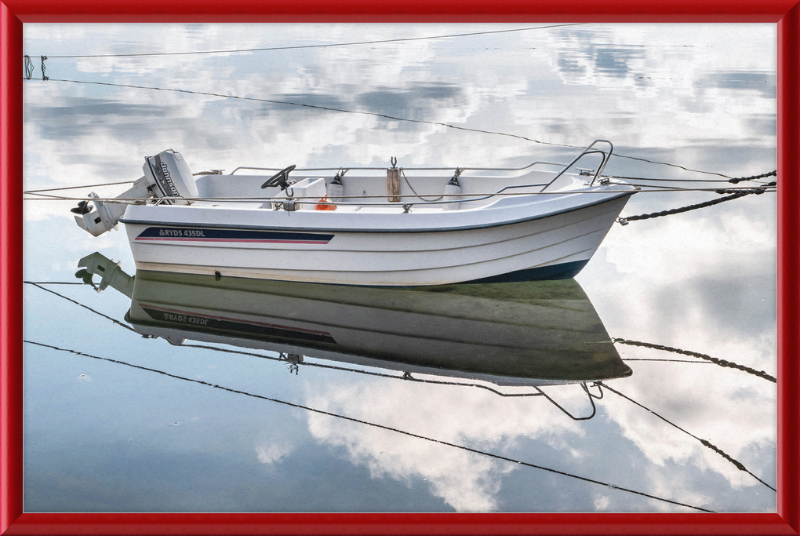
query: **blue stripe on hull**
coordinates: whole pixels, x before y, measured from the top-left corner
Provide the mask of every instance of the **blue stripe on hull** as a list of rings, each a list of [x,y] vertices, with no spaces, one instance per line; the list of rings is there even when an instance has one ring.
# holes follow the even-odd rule
[[[588,260],[575,261],[559,264],[516,271],[494,276],[463,282],[463,284],[518,282],[524,282],[538,280],[548,280],[567,279],[575,277],[584,267],[588,262]]]
[[[189,228],[175,226],[177,227],[148,227],[136,237],[136,240],[206,241],[231,242],[241,241],[246,242],[275,242],[298,243],[326,244],[335,236],[331,234],[320,234],[316,233],[252,230],[205,228]]]

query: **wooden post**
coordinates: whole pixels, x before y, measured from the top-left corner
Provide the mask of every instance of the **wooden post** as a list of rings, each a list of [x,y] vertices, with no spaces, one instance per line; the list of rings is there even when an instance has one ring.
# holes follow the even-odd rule
[[[396,168],[391,169],[387,169],[387,180],[388,200],[391,202],[400,202],[400,170]]]

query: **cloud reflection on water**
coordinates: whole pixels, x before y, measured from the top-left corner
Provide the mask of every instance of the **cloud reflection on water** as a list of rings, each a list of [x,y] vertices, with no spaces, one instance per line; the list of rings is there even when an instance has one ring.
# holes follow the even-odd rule
[[[596,137],[611,139],[619,152],[737,176],[775,169],[775,27],[768,25],[623,25],[586,26],[446,41],[213,57],[49,61],[49,76],[190,89],[365,111],[525,135],[550,142],[584,145]],[[171,147],[182,152],[194,170],[254,166],[383,165],[394,155],[405,165],[525,165],[534,160],[566,160],[571,152],[507,138],[423,124],[397,123],[369,116],[141,90],[25,82],[25,188],[119,181],[139,177],[142,156]],[[776,363],[775,272],[776,205],[768,193],[685,215],[614,227],[598,253],[579,278],[612,335],[681,347],[725,358],[774,374]],[[424,395],[416,385],[348,382],[307,374],[301,392],[304,403],[411,431],[520,456],[532,452],[546,462],[603,477],[622,472],[630,486],[718,509],[775,511],[775,499],[753,479],[695,441],[665,430],[663,422],[608,394],[597,420],[583,427],[541,401],[502,399],[474,391],[442,390]],[[399,482],[444,500],[443,507],[464,511],[561,509],[614,511],[663,509],[608,490],[587,489],[468,454],[313,415],[296,418],[295,426],[310,434],[317,462],[326,467],[342,448],[348,464],[370,470],[361,482]],[[711,365],[631,362],[636,374],[619,385],[620,390],[722,448],[768,481],[775,483],[776,393],[759,379]],[[453,26],[273,25],[267,33],[255,26],[184,25],[165,35],[161,25],[129,26],[25,25],[26,45],[46,53],[55,42],[67,53],[183,50],[265,46],[350,40],[453,33]],[[75,260],[94,250],[109,251],[127,267],[134,266],[122,233],[91,239],[75,228],[66,203],[25,202],[25,275],[33,280],[71,279]],[[300,440],[273,443],[269,434],[241,441],[252,462],[276,468],[290,465]],[[631,214],[697,202],[717,194],[695,193],[636,195],[626,211]],[[698,178],[680,170],[615,159],[606,171],[623,175]],[[619,351],[627,358],[665,357],[650,350],[627,347]],[[561,504],[555,498],[568,488],[578,497]],[[592,443],[611,441],[614,449],[592,451]],[[233,374],[221,366],[203,374]],[[27,316],[26,335],[38,329]],[[57,330],[68,341],[69,328]]]

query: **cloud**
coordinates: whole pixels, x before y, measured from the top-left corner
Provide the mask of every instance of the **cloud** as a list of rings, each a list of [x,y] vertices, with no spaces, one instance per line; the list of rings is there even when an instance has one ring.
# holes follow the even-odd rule
[[[503,452],[521,438],[540,438],[558,448],[568,446],[570,436],[581,436],[582,432],[575,422],[564,417],[558,409],[540,399],[504,399],[492,394],[477,393],[475,389],[452,387],[432,392],[429,386],[411,385],[395,382],[391,385],[370,382],[326,391],[329,395],[323,396],[316,392],[306,394],[307,404],[318,409],[372,422],[439,440],[495,452]],[[516,465],[443,445],[312,413],[307,416],[309,430],[316,440],[329,445],[344,447],[352,463],[367,466],[373,479],[389,478],[410,483],[412,479],[424,480],[431,493],[441,498],[456,511],[493,511],[499,508],[497,495],[501,488],[503,476],[518,469]],[[566,386],[566,390],[573,391],[586,407],[586,400],[578,386]]]
[[[596,494],[594,501],[594,506],[596,511],[603,511],[608,509],[610,503],[610,499],[606,496],[601,494]]]
[[[261,463],[270,465],[278,462],[292,452],[293,449],[290,446],[282,444],[267,444],[265,445],[256,445],[255,449],[258,460]]]

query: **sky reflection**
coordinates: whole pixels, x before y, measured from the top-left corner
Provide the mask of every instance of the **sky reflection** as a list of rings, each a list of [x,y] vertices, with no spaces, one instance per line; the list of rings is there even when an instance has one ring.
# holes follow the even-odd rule
[[[48,55],[48,77],[185,89],[370,112],[524,136],[549,143],[585,146],[597,137],[612,140],[617,153],[736,177],[766,172],[776,168],[776,31],[774,25],[584,25],[459,38],[213,56],[55,59],[55,55],[266,47],[427,36],[510,28],[502,25],[268,25],[24,25],[25,53]],[[25,345],[25,511],[691,511],[685,507],[353,422],[142,370],[38,346]],[[270,358],[171,345],[162,339],[146,339],[42,289],[25,285],[25,338],[433,438],[714,511],[776,511],[776,494],[712,450],[625,399],[607,390],[592,420],[574,421],[544,397],[502,397],[485,389],[407,381],[323,368],[313,364],[342,365],[317,347],[295,371],[277,358],[281,350],[198,340],[186,341]],[[139,178],[143,157],[170,147],[184,154],[193,171],[254,166],[387,165],[393,155],[404,165],[515,166],[570,159],[574,149],[423,123],[398,122],[367,115],[167,92],[30,80],[25,83],[25,189],[114,182]],[[699,352],[776,374],[776,204],[772,193],[670,217],[614,226],[598,252],[577,279],[604,334]],[[774,488],[776,480],[776,388],[772,383],[736,370],[702,362],[640,361],[689,358],[652,349],[614,345],[633,375],[608,381],[608,385],[724,451]],[[95,239],[74,226],[67,202],[24,201],[25,280],[74,282],[78,260],[97,250],[131,275],[136,271],[124,234],[112,232]],[[132,300],[110,289],[96,294],[89,286],[53,285],[47,287],[122,322]],[[663,210],[714,198],[708,191],[634,195],[623,215]],[[623,176],[686,179],[723,178],[614,157],[605,171]],[[540,388],[574,416],[591,413],[590,399],[578,383]],[[360,370],[402,376],[400,371],[361,364]],[[115,196],[124,186],[95,190]]]

